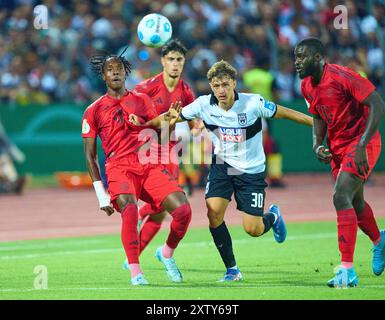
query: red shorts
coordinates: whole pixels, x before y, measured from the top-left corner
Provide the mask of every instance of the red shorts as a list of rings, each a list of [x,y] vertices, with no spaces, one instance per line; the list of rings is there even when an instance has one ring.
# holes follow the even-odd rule
[[[162,171],[163,170],[166,170],[168,175],[178,184],[179,174],[179,165],[171,163],[167,164],[159,165],[163,167]],[[147,203],[151,206],[146,206],[146,215],[149,214],[149,215],[158,213],[164,211],[164,209],[162,205],[157,205],[151,202]]]
[[[381,137],[377,132],[369,142],[366,149],[369,167],[369,171],[365,176],[359,173],[355,164],[354,160],[356,153],[356,147],[359,141],[357,140],[348,145],[345,150],[341,155],[333,155],[333,160],[332,158],[331,165],[332,173],[334,180],[336,180],[339,172],[342,171],[348,172],[353,174],[364,180],[366,180],[372,171],[380,155],[381,151]]]
[[[179,186],[177,182],[168,172],[164,167],[159,165],[143,164],[140,163],[136,155],[133,155],[117,161],[108,161],[106,164],[106,173],[108,185],[108,190],[111,197],[111,202],[116,210],[119,211],[116,201],[117,197],[121,194],[133,194],[136,198],[152,204],[156,206],[161,206],[161,204],[168,195],[175,192],[184,192]]]

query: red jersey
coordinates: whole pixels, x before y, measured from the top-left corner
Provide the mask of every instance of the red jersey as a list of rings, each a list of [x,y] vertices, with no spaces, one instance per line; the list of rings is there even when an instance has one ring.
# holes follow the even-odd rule
[[[177,85],[171,93],[166,86],[163,79],[163,72],[153,77],[143,81],[136,86],[134,90],[145,94],[149,96],[154,104],[158,116],[159,115],[168,111],[170,107],[171,103],[175,103],[177,101],[181,101],[181,106],[183,107],[191,103],[196,99],[191,89],[187,83],[182,79],[179,80]],[[153,154],[158,153],[158,145],[151,144],[151,149]],[[176,143],[176,141],[171,140],[169,146],[169,151]],[[162,155],[159,151],[159,157]]]
[[[163,72],[151,78],[146,80],[145,80],[140,83],[135,87],[135,91],[147,94],[152,100],[155,106],[156,111],[159,115],[163,113],[168,111],[171,104],[177,101],[181,101],[182,108],[195,100],[195,97],[191,89],[186,82],[182,79],[180,79],[176,87],[172,92],[168,91],[163,79]]]
[[[139,127],[131,125],[127,119],[130,113],[137,115],[142,123],[152,119],[157,116],[151,100],[146,95],[129,91],[127,90],[124,96],[120,99],[116,99],[106,94],[90,105],[84,112],[82,123],[82,138],[97,138],[98,134],[102,143],[102,147],[107,157],[114,152],[114,159],[118,159],[137,152],[138,148],[143,145],[146,141],[141,141],[137,138],[140,132]]]
[[[368,107],[361,102],[375,90],[375,86],[367,79],[348,68],[333,64],[325,64],[324,70],[321,80],[318,84],[313,83],[311,75],[302,80],[301,89],[303,95],[308,104],[310,114],[319,115],[327,125],[327,142],[331,152],[334,154],[341,154],[348,145],[362,135],[365,129],[369,113]]]

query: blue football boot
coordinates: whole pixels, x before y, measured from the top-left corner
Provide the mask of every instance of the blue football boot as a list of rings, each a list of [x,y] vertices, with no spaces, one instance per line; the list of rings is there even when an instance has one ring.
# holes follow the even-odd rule
[[[271,212],[277,215],[277,218],[275,222],[272,226],[273,231],[275,240],[279,243],[281,243],[285,241],[287,233],[286,227],[278,205],[272,204],[269,208],[269,212]]]

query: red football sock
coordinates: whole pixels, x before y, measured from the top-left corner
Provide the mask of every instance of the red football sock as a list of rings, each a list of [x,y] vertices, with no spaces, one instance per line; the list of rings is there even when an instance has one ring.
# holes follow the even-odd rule
[[[128,261],[129,264],[139,264],[139,246],[137,226],[138,220],[138,207],[134,204],[130,203],[124,208],[121,214],[122,219],[121,238]]]
[[[380,239],[380,232],[373,214],[373,212],[371,208],[367,202],[365,202],[365,207],[363,211],[359,213],[357,213],[358,223],[359,228],[367,235],[368,235],[371,240],[374,244],[377,244]]]
[[[352,207],[351,209],[341,210],[337,210],[337,218],[338,240],[339,250],[341,254],[341,261],[346,262],[353,262],[354,253],[356,241],[358,225],[357,227],[357,219],[355,211]]]
[[[186,233],[190,222],[192,214],[190,205],[187,203],[182,205],[173,211],[171,215],[173,219],[170,225],[170,232],[166,243],[170,248],[175,249],[179,243]]]
[[[142,205],[139,209],[139,215],[140,219],[144,219],[148,214],[153,212],[152,207],[150,204],[146,203]]]
[[[141,226],[141,228],[139,234],[139,241],[140,245],[139,250],[139,255],[145,249],[148,244],[154,237],[157,234],[161,227],[161,223],[158,223],[152,220],[151,221],[151,216],[147,216],[144,220]]]

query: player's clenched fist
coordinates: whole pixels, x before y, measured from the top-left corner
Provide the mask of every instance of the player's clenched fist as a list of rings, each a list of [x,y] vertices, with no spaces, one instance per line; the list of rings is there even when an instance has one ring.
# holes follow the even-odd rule
[[[139,126],[141,125],[140,121],[138,116],[134,114],[129,114],[129,122],[134,125]]]
[[[328,164],[331,162],[332,156],[329,150],[329,149],[322,145],[319,145],[315,150],[316,155],[319,161],[324,162],[322,163]]]

